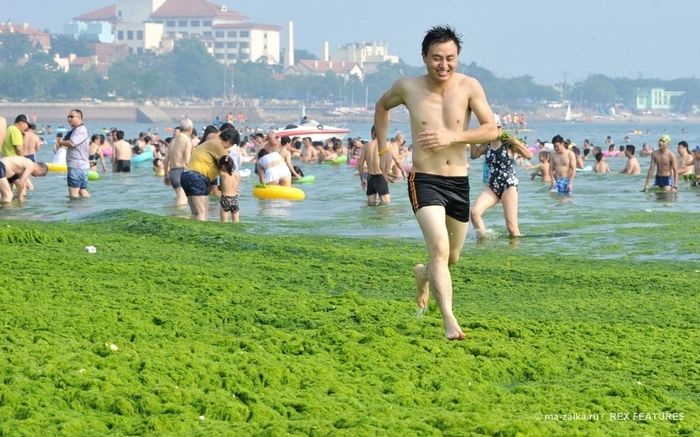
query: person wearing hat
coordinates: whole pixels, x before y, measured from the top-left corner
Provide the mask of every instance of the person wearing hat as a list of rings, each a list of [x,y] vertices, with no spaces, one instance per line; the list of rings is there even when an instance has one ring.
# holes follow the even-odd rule
[[[667,191],[676,190],[678,179],[678,168],[676,156],[668,149],[671,139],[669,135],[663,135],[658,141],[659,149],[652,152],[650,165],[644,188],[645,191],[649,189],[649,185],[656,169],[656,173],[655,182],[653,186]]]
[[[21,114],[16,117],[13,125],[8,127],[4,141],[3,141],[0,153],[3,157],[18,156],[24,156],[23,147],[24,143],[23,136],[25,131],[29,128],[30,122],[26,115]]]

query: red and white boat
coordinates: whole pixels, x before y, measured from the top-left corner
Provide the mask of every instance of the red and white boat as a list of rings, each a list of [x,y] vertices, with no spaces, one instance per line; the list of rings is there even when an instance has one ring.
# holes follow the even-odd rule
[[[324,141],[331,138],[337,138],[342,140],[347,136],[350,131],[350,129],[339,127],[324,125],[313,120],[309,120],[307,123],[300,125],[296,125],[292,124],[288,125],[284,128],[278,129],[270,129],[280,137],[286,136],[291,137],[310,137],[312,141]]]

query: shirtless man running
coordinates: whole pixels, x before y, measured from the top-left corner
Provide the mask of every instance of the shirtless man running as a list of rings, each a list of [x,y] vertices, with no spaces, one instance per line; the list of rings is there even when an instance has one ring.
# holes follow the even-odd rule
[[[573,183],[576,173],[577,160],[575,154],[564,145],[564,140],[559,134],[552,138],[552,143],[555,151],[552,155],[551,160],[552,160],[549,171],[551,182],[550,192],[555,192],[561,194],[569,194],[573,192]]]
[[[447,340],[461,340],[466,338],[452,310],[453,290],[449,266],[458,261],[467,232],[470,210],[466,144],[484,143],[498,136],[493,114],[481,85],[476,79],[457,73],[462,38],[449,26],[435,26],[427,32],[422,43],[422,58],[428,73],[415,77],[398,79],[376,104],[374,121],[380,156],[390,152],[387,146],[387,135],[391,109],[403,104],[409,110],[412,136],[415,142],[412,153],[413,165],[408,181],[409,195],[414,212],[428,247],[429,257],[427,265],[417,264],[414,268],[417,304],[423,311],[427,306],[431,289],[441,311]],[[476,117],[480,126],[469,129],[472,112]]]
[[[182,174],[190,159],[192,151],[192,138],[193,122],[189,119],[184,119],[180,122],[179,129],[180,133],[172,139],[164,160],[164,183],[166,186],[171,185],[176,193],[176,206],[183,206],[187,205],[187,197],[181,185],[180,180]]]
[[[650,165],[645,184],[644,191],[648,190],[651,179],[654,175],[655,168],[658,167],[656,174],[654,186],[662,189],[666,191],[676,190],[678,179],[678,169],[677,160],[674,154],[668,150],[671,140],[670,135],[665,135],[660,138],[658,144],[660,148],[652,152]]]

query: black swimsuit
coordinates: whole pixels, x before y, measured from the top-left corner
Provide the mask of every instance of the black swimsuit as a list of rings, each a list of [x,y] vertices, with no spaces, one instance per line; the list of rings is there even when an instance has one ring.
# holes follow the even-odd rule
[[[490,177],[488,183],[488,187],[500,198],[505,190],[509,188],[518,186],[518,181],[513,166],[511,157],[506,146],[502,144],[497,150],[492,150],[490,142],[487,147],[485,158],[487,164],[490,170]]]

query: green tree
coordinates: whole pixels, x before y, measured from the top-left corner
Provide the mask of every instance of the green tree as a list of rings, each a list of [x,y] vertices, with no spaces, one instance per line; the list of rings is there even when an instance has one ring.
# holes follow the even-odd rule
[[[52,56],[56,54],[63,58],[67,57],[71,54],[81,57],[91,56],[95,54],[93,47],[82,38],[76,38],[71,35],[65,35],[60,34],[51,36],[51,51],[50,53]]]
[[[0,64],[7,65],[17,65],[22,60],[29,56],[36,51],[33,46],[27,35],[20,33],[4,33],[0,35]]]
[[[613,105],[617,102],[618,98],[617,90],[610,79],[603,75],[598,74],[596,75],[589,75],[585,81],[581,84],[582,90],[583,100],[593,105]]]
[[[175,86],[182,91],[181,97],[188,96],[194,96],[206,99],[223,96],[224,91],[223,86],[225,69],[223,65],[208,53],[202,42],[197,38],[192,37],[177,41],[172,51],[162,56],[163,62],[160,68],[168,68],[174,74]]]

